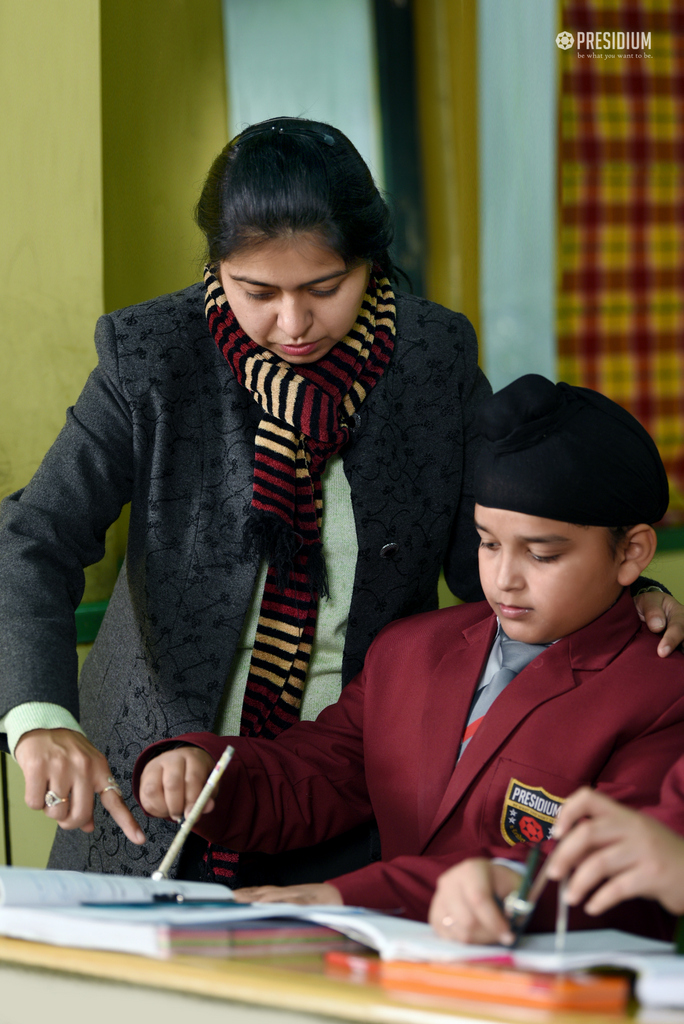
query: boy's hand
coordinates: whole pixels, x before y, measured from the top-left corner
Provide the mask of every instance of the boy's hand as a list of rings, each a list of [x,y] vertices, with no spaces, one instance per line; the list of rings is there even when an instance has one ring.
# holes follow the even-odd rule
[[[233,896],[239,902],[288,903],[307,905],[342,905],[343,901],[339,890],[329,883],[312,883],[284,887],[270,886],[251,887],[234,890]]]
[[[622,901],[637,897],[655,898],[672,913],[684,914],[684,839],[647,815],[628,808],[601,794],[584,786],[567,800],[554,827],[554,835],[562,840],[549,859],[548,870],[550,878],[560,880],[572,872],[566,892],[566,901],[572,905],[578,905],[600,885],[583,907],[589,915],[601,914]]]
[[[202,749],[192,746],[186,746],[163,752],[148,763],[142,773],[140,785],[140,803],[147,814],[154,817],[167,818],[179,821],[191,810],[215,764],[213,758]],[[208,813],[214,809],[214,799],[210,798],[203,813]]]
[[[501,943],[509,946],[515,940],[509,923],[495,901],[495,895],[501,900],[520,885],[520,875],[503,865],[494,864],[486,858],[473,858],[462,862],[440,876],[429,912],[429,922],[440,937],[461,942],[483,944]]]
[[[684,607],[673,596],[657,591],[650,591],[638,595],[634,600],[640,619],[645,622],[650,630],[656,633],[665,632],[658,646],[657,652],[660,657],[666,657],[680,645],[684,639]]]

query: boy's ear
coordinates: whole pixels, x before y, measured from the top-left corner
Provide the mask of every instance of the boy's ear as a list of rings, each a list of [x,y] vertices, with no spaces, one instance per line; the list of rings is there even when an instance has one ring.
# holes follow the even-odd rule
[[[617,581],[623,586],[629,586],[638,578],[654,557],[657,545],[657,539],[654,529],[648,524],[639,524],[629,529],[622,541],[618,544],[617,555],[619,565]]]

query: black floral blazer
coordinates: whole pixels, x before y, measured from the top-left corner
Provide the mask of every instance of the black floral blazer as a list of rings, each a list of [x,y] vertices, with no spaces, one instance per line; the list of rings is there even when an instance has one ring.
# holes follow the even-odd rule
[[[258,566],[242,555],[242,526],[251,499],[254,437],[259,415],[257,404],[236,381],[209,334],[203,311],[203,287],[199,285],[100,318],[95,334],[99,360],[63,429],[28,486],[3,501],[0,518],[0,716],[19,703],[38,700],[61,704],[78,717],[90,739],[105,753],[127,797],[135,756],[151,742],[172,735],[211,728],[250,601]],[[451,588],[464,599],[479,599],[471,480],[477,441],[472,425],[474,410],[490,389],[477,364],[476,338],[467,318],[417,297],[398,295],[396,347],[389,368],[361,408],[342,459],[351,490],[359,550],[343,662],[344,685],[360,670],[367,648],[382,627],[394,619],[436,607],[438,577],[442,565]],[[129,844],[109,817],[98,809],[96,833],[59,832],[50,866],[147,874],[159,859],[169,841],[170,825],[141,819],[150,841],[142,849]],[[99,634],[77,683],[74,612],[83,592],[83,567],[102,558],[105,532],[127,502],[132,503],[127,555]]]

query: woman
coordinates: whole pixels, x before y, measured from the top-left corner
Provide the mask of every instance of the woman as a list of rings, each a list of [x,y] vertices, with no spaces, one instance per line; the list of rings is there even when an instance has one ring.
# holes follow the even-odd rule
[[[51,863],[54,867],[147,873],[158,863],[175,829],[165,822],[146,822],[147,841],[126,805],[135,756],[152,741],[194,729],[273,736],[301,716],[313,718],[358,671],[371,640],[391,620],[436,606],[440,566],[452,590],[465,600],[479,598],[470,481],[477,441],[472,426],[473,411],[490,389],[477,364],[476,339],[468,320],[427,301],[392,293],[389,213],[356,149],[335,128],[310,121],[282,118],[250,127],[228,145],[211,169],[198,205],[197,219],[207,238],[209,267],[203,284],[101,318],[96,335],[99,364],[29,487],[5,500],[0,533],[0,613],[5,631],[0,653],[6,731],[26,778],[26,801],[60,823]],[[84,587],[82,567],[101,558],[105,531],[127,501],[132,502],[127,558],[77,690],[73,614]],[[356,837],[357,852],[329,850],[334,867],[322,870],[320,850],[312,858],[326,878],[372,857],[367,836]],[[216,874],[229,877],[235,867],[232,854],[218,850],[209,855]],[[242,881],[270,881],[258,872]]]

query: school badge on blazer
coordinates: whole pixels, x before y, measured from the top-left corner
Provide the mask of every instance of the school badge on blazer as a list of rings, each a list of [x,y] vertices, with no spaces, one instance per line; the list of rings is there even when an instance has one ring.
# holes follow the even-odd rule
[[[550,794],[541,787],[533,787],[511,777],[504,802],[501,819],[501,834],[509,845],[528,842],[537,843],[551,838],[551,828],[565,799]]]

